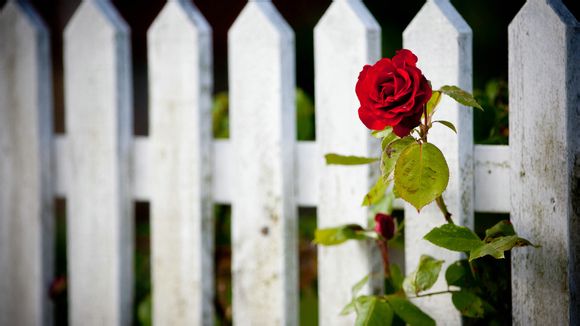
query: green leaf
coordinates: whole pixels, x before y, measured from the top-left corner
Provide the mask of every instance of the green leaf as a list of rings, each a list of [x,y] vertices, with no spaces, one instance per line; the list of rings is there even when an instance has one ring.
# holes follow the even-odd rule
[[[416,271],[415,271],[406,276],[403,282],[403,288],[405,293],[408,294],[418,294],[420,291],[417,289],[415,281],[414,281],[416,277]]]
[[[325,155],[326,163],[328,165],[358,165],[367,164],[375,162],[379,160],[378,158],[365,157],[353,156],[347,156],[331,153]]]
[[[410,145],[416,142],[414,138],[409,136],[396,140],[390,143],[383,147],[382,158],[381,163],[382,177],[386,180],[391,173],[395,168],[396,163],[399,157],[404,150]]]
[[[355,321],[355,326],[389,326],[392,324],[393,316],[393,311],[391,307],[387,302],[380,299],[375,296],[362,296],[357,298],[356,305],[357,317]]]
[[[352,296],[355,297],[356,297],[366,283],[368,283],[370,276],[371,275],[367,275],[360,280],[353,286],[351,290],[352,292]]]
[[[432,115],[435,111],[437,106],[439,103],[441,99],[441,92],[439,91],[433,91],[430,99],[427,103],[426,106],[426,110],[428,115]]]
[[[455,262],[448,267],[446,271],[445,276],[448,286],[455,286],[464,287],[473,285],[474,279],[468,262],[466,259],[462,259]]]
[[[402,289],[402,285],[404,280],[404,276],[400,269],[398,265],[394,264],[390,264],[390,278],[395,292],[399,291]]]
[[[396,231],[394,236],[392,239],[388,240],[388,244],[389,248],[404,250],[405,246],[404,245],[404,220],[402,220],[400,224],[395,220],[396,225],[395,229]]]
[[[315,232],[315,237],[314,242],[318,244],[327,246],[336,245],[343,243],[351,239],[360,240],[368,238],[364,233],[362,227],[358,225],[354,224],[350,224],[346,225],[332,228],[318,229]]]
[[[386,126],[385,129],[378,131],[380,130],[375,130],[371,132],[371,134],[373,137],[381,139],[391,135],[393,130],[391,126]]]
[[[437,110],[437,106],[441,100],[441,92],[437,91],[433,91],[433,94],[432,92],[431,97],[427,103],[427,114],[431,116],[432,116],[435,111]]]
[[[437,260],[427,255],[422,255],[418,266],[416,270],[407,277],[404,282],[405,291],[417,294],[420,292],[430,289],[436,281],[439,275],[444,260]]]
[[[485,231],[486,237],[485,236],[484,242],[489,242],[493,239],[499,236],[509,236],[514,235],[516,234],[512,224],[507,220],[502,220],[490,228]]]
[[[453,123],[450,122],[445,120],[436,120],[431,123],[438,123],[442,124],[450,129],[457,134],[457,130]]]
[[[483,318],[485,312],[485,308],[486,304],[481,298],[471,292],[464,290],[452,293],[452,301],[455,307],[459,310],[461,314],[467,317],[476,318]]]
[[[408,146],[401,154],[395,166],[394,179],[394,190],[395,195],[403,199],[411,204],[419,211],[421,208],[430,203],[443,193],[447,186],[449,179],[449,169],[444,157],[440,150],[432,144],[428,143],[419,144],[415,143]]]
[[[459,103],[468,106],[472,107],[477,108],[483,111],[483,109],[481,106],[469,92],[463,90],[456,86],[444,86],[438,91],[449,96]]]
[[[356,304],[355,300],[354,300],[350,302],[345,306],[344,306],[340,313],[342,316],[348,315],[355,311],[355,304]]]
[[[416,286],[419,291],[424,291],[430,289],[434,284],[437,280],[440,272],[441,271],[441,267],[444,261],[436,259],[427,255],[422,255],[416,272],[415,281]]]
[[[386,296],[387,301],[390,305],[395,314],[399,317],[407,324],[413,326],[432,326],[436,325],[434,320],[430,316],[426,314],[416,306],[407,299],[399,296],[394,295]]]
[[[501,259],[505,258],[504,253],[505,251],[510,250],[515,247],[530,246],[535,246],[527,240],[516,235],[512,235],[510,236],[503,236],[495,238],[490,242],[482,245],[472,250],[470,253],[469,261],[488,255],[490,255],[497,259]]]
[[[386,191],[383,197],[372,205],[369,211],[370,211],[370,216],[374,217],[377,213],[385,213],[389,215],[391,215],[393,210],[393,203],[395,198],[393,192],[391,191]],[[392,181],[388,180],[389,184]]]
[[[445,224],[431,230],[428,234],[424,236],[424,239],[436,245],[453,251],[468,252],[476,248],[480,247],[483,243],[473,231],[466,227],[460,226],[453,224]]]
[[[341,310],[340,315],[347,315],[355,311],[356,305],[356,297],[362,288],[368,281],[370,277],[370,274],[364,277],[359,281],[351,288],[352,298],[351,302],[350,302]]]
[[[381,142],[381,150],[384,151],[387,146],[396,140],[398,140],[398,136],[396,134],[392,133],[383,138]]]
[[[384,198],[387,187],[390,182],[386,182],[380,177],[375,184],[371,189],[365,196],[362,203],[362,206],[368,206],[373,205],[379,202]]]

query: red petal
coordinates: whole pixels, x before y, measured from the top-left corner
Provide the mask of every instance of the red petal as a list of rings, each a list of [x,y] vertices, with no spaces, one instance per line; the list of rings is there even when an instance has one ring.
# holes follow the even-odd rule
[[[360,119],[366,127],[372,130],[383,130],[387,125],[387,124],[384,119],[381,119],[374,114],[372,110],[366,108],[361,106],[358,111],[359,117]]]

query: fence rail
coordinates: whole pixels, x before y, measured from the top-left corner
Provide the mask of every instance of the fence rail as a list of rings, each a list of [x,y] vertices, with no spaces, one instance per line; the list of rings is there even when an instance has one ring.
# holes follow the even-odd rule
[[[510,208],[509,197],[509,147],[505,145],[474,145],[475,211],[485,213],[509,213]],[[324,159],[315,141],[296,141],[295,146],[295,181],[296,187],[295,192],[297,205],[303,207],[317,207],[319,188],[319,171]],[[231,204],[234,195],[231,186],[235,173],[231,164],[232,160],[231,142],[227,140],[212,140],[212,164],[212,194],[213,202],[220,204]],[[138,136],[133,138],[132,154],[134,158],[131,170],[133,174],[131,198],[136,201],[149,201],[154,183],[151,179],[150,148],[150,141],[148,137]],[[67,197],[68,188],[66,178],[66,172],[69,165],[66,150],[67,136],[57,135],[54,141],[54,172],[55,196],[63,198]],[[395,200],[395,209],[404,209],[404,203],[400,200]]]
[[[212,140],[210,106],[212,78],[211,27],[189,0],[169,0],[148,32],[151,136],[132,136],[130,30],[108,0],[83,1],[66,28],[64,50],[65,92],[67,135],[55,135],[52,131],[51,65],[48,30],[26,0],[11,0],[0,10],[0,276],[0,325],[51,325],[53,313],[47,291],[53,272],[53,199],[58,196],[67,198],[70,323],[74,325],[130,325],[132,301],[132,200],[151,202],[153,314],[155,325],[208,325],[213,323],[213,248],[212,203],[232,204],[232,261],[234,323],[241,325],[271,324],[296,326],[298,309],[297,206],[316,206],[319,227],[351,222],[367,224],[369,211],[358,204],[375,177],[373,166],[347,168],[324,165],[323,156],[326,152],[371,156],[379,145],[356,119],[354,85],[361,66],[379,59],[380,27],[360,0],[335,0],[315,28],[316,141],[296,141],[294,105],[294,34],[270,1],[249,1],[229,32],[230,116],[231,140]],[[510,146],[473,145],[472,112],[448,101],[444,115],[458,127],[458,137],[445,130],[434,130],[432,137],[448,158],[452,178],[445,198],[461,225],[472,225],[474,212],[509,213],[520,234],[543,245],[540,249],[515,251],[512,257],[512,297],[514,325],[579,323],[580,243],[580,26],[559,0],[528,0],[509,28]],[[403,34],[404,45],[418,54],[420,66],[436,87],[451,83],[470,90],[472,75],[472,31],[448,0],[428,0]],[[350,243],[339,248],[318,248],[320,325],[350,325],[354,319],[337,315],[349,298],[351,284],[378,268],[376,253],[365,243]],[[410,271],[424,252],[449,261],[460,256],[429,246],[421,239],[427,229],[443,221],[430,206],[420,214],[397,200],[396,208],[405,210],[406,227],[405,266]],[[442,325],[462,323],[448,298],[415,301]],[[371,282],[364,292],[380,291],[379,282]]]

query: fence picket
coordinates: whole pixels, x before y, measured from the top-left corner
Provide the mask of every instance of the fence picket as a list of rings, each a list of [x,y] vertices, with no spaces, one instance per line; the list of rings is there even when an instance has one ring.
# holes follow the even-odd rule
[[[314,36],[315,43],[316,135],[319,151],[317,160],[322,165],[324,154],[332,152],[343,154],[365,156],[378,156],[378,142],[370,137],[370,133],[359,120],[357,114],[358,102],[354,90],[358,75],[364,64],[374,63],[380,56],[380,28],[361,1],[334,1],[316,26]],[[379,258],[369,245],[361,242],[350,242],[337,247],[318,247],[319,325],[353,325],[354,316],[340,316],[341,309],[351,300],[351,287],[366,275],[373,272],[373,279],[377,279],[381,271]],[[321,166],[319,172],[318,227],[322,228],[351,223],[367,226],[369,210],[361,206],[362,199],[374,182],[377,166],[344,167],[340,166]],[[363,293],[374,292],[378,290],[367,286]]]
[[[403,46],[413,51],[419,57],[418,66],[431,81],[435,89],[445,85],[455,85],[470,92],[472,87],[472,31],[448,0],[428,0],[403,33]],[[458,131],[457,135],[443,126],[436,126],[430,131],[429,140],[438,146],[446,157],[450,172],[450,180],[446,191],[443,196],[456,224],[473,226],[473,180],[474,176],[473,163],[473,135],[472,108],[462,107],[446,96],[439,105],[442,109],[438,110],[436,119],[450,121],[455,125]],[[419,215],[416,209],[407,204],[405,211],[405,260],[407,272],[416,269],[421,255],[426,254],[445,260],[444,267],[461,258],[460,254],[436,247],[422,238],[433,227],[446,223],[437,207],[434,203],[424,208]],[[438,324],[451,325],[459,325],[461,321],[460,315],[451,303],[450,296],[433,296],[414,300],[417,304],[434,318]],[[444,277],[440,277],[433,290],[446,290],[447,286]]]
[[[297,210],[294,192],[294,151],[296,139],[295,107],[294,34],[270,1],[249,1],[229,31],[230,113],[231,139],[235,169],[234,179],[230,180],[234,196],[232,200],[232,250],[233,304],[234,323],[241,325],[297,325],[298,288],[297,281],[298,266],[297,247]]]
[[[149,30],[148,38],[151,127],[150,140],[151,144],[152,186],[151,204],[153,312],[154,323],[158,325],[214,325],[213,302],[214,281],[213,268],[213,225],[210,170],[212,137],[210,108],[211,104],[211,29],[199,12],[188,0],[177,0],[168,2]]]
[[[51,325],[52,305],[49,300],[47,291],[53,274],[53,194],[51,178],[52,132],[52,102],[49,34],[45,25],[26,1],[9,1],[0,12],[0,276],[0,325]]]
[[[512,308],[514,325],[576,325],[580,323],[580,257],[580,112],[579,108],[580,90],[580,25],[560,1],[531,1],[526,3],[509,26],[510,149],[511,153],[511,218],[517,231],[524,237],[539,244],[540,248],[520,248],[512,253]]]
[[[73,325],[127,325],[131,323],[132,310],[133,220],[129,173],[132,132],[132,106],[130,46],[128,28],[108,1],[102,0],[82,1],[66,28],[64,39],[65,99],[69,159],[67,215],[68,222],[69,312],[69,322]]]

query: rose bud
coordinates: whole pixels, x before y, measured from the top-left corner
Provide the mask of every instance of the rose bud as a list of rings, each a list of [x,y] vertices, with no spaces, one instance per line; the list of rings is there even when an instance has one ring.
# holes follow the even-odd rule
[[[55,299],[65,291],[67,286],[66,281],[66,277],[61,275],[61,276],[56,277],[51,283],[49,289],[49,294],[50,298]]]
[[[381,213],[377,213],[375,216],[375,231],[388,241],[394,237],[395,229],[394,218],[389,215]]]
[[[408,136],[411,130],[419,126],[424,106],[430,100],[432,93],[431,86],[421,71],[416,67],[417,57],[409,50],[403,49],[398,51],[392,59],[384,58],[372,65],[365,65],[359,75],[355,90],[360,103],[358,111],[359,117],[365,126],[372,130],[382,130],[389,126],[393,127],[393,131],[398,137]]]

